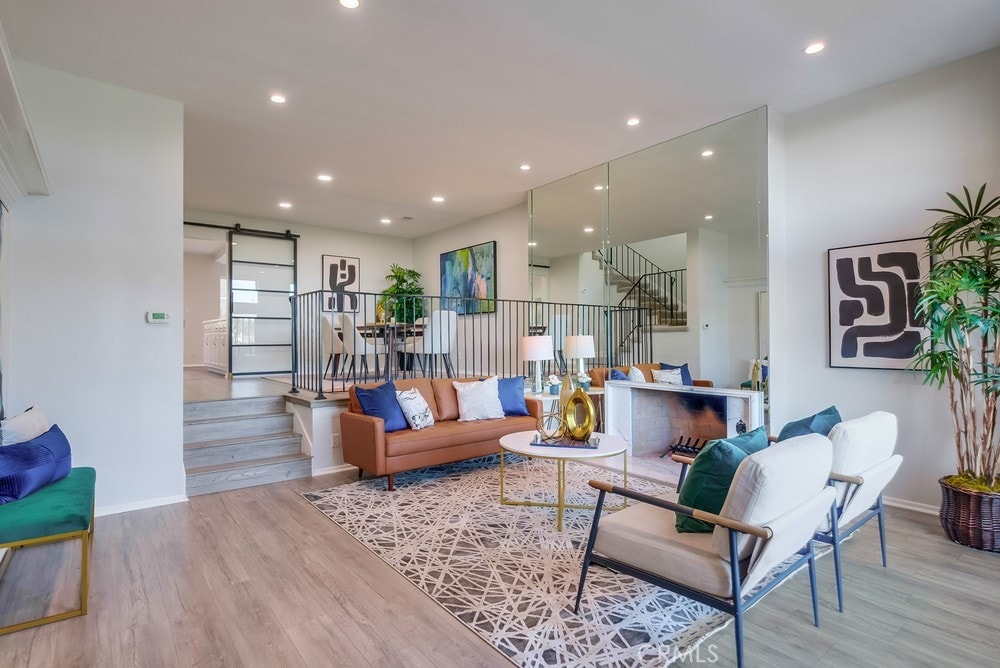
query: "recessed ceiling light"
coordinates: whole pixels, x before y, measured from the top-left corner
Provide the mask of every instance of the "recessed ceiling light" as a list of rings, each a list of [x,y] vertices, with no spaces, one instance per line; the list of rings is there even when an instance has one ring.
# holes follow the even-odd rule
[[[434,196],[431,198],[433,202],[437,203],[441,203],[445,201],[445,198],[442,196]]]
[[[383,224],[389,224],[392,222],[390,218],[381,218],[380,221]]]
[[[528,164],[521,164],[520,166],[520,170],[523,171],[527,171],[531,169],[531,166]]]
[[[359,0],[340,0],[340,4],[344,7],[350,9],[354,9],[359,7]]]
[[[706,220],[711,220],[715,217],[712,215],[705,215],[704,218]]]
[[[287,101],[284,95],[278,94],[274,94],[269,99],[274,103],[279,104],[283,104]]]
[[[279,202],[279,207],[287,209],[292,207],[292,203],[285,201],[281,202]]]
[[[531,241],[529,241],[528,244],[529,247],[533,247],[537,246],[537,242]]]
[[[587,227],[582,230],[586,233],[592,233],[594,230],[595,229],[591,227]]]
[[[821,42],[815,42],[808,45],[804,50],[805,53],[809,55],[813,55],[818,53],[825,49],[825,43]]]
[[[595,191],[600,191],[604,189],[604,186],[602,185],[595,185],[594,188]]]
[[[636,126],[640,124],[640,119],[637,117],[631,117],[626,121],[626,125],[632,127]]]
[[[318,180],[324,182],[329,182],[333,180],[332,176],[328,174],[319,174],[317,177]]]
[[[710,157],[714,155],[714,151],[711,149],[707,149],[703,151],[702,150],[701,155],[703,157]]]

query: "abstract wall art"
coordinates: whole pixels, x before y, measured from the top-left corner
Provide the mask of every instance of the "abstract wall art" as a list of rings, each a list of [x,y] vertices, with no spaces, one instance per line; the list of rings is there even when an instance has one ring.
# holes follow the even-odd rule
[[[930,266],[926,237],[898,241],[838,248],[828,250],[829,291],[829,363],[831,367],[848,367],[878,369],[906,369],[914,359],[918,345],[927,332],[917,311],[921,282],[927,278]]]
[[[360,289],[360,258],[346,257],[323,254],[322,259],[322,289],[333,293],[324,300],[323,311],[346,312],[357,313],[359,300],[357,293]]]
[[[441,294],[443,307],[461,314],[482,313],[493,313],[496,308],[496,240],[440,254],[441,286]]]

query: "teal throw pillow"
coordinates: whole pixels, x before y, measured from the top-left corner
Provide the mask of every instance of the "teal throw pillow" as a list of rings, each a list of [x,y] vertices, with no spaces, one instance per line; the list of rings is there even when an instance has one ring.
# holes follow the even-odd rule
[[[777,438],[778,442],[794,437],[812,433],[816,433],[827,436],[835,425],[843,421],[835,405],[830,407],[814,415],[787,423],[780,432]]]
[[[721,511],[737,468],[746,457],[767,447],[768,439],[763,426],[752,431],[732,438],[714,440],[702,447],[690,468],[680,492],[678,502],[682,505],[717,514]],[[715,525],[677,513],[675,526],[678,532],[685,533],[712,532]]]

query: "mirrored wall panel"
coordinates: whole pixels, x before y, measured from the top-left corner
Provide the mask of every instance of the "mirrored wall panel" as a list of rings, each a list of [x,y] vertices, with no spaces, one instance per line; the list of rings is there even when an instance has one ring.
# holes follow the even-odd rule
[[[695,378],[709,379],[718,387],[738,387],[749,378],[753,360],[767,357],[767,338],[766,109],[761,108],[595,167],[531,191],[530,261],[532,273],[532,299],[537,301],[597,304],[640,308],[652,333],[652,362],[688,363]],[[614,362],[614,341],[608,338],[600,354]]]

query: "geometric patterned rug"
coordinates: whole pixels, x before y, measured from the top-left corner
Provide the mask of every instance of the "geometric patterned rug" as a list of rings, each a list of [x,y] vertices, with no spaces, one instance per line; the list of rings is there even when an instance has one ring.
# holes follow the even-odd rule
[[[556,509],[522,506],[501,506],[498,501],[498,459],[497,455],[395,475],[396,491],[386,492],[384,478],[359,481],[302,496],[518,666],[664,666],[693,652],[706,637],[731,623],[730,616],[636,579],[595,566],[588,575],[579,615],[573,612],[582,559],[594,511],[566,509],[563,532],[555,531]],[[555,501],[556,473],[553,461],[506,456],[506,498]],[[567,465],[567,503],[595,503],[597,492],[586,484],[591,477],[621,484],[620,473],[572,462]],[[670,489],[633,476],[629,487],[655,495]],[[608,495],[607,504],[620,505],[620,497]]]

